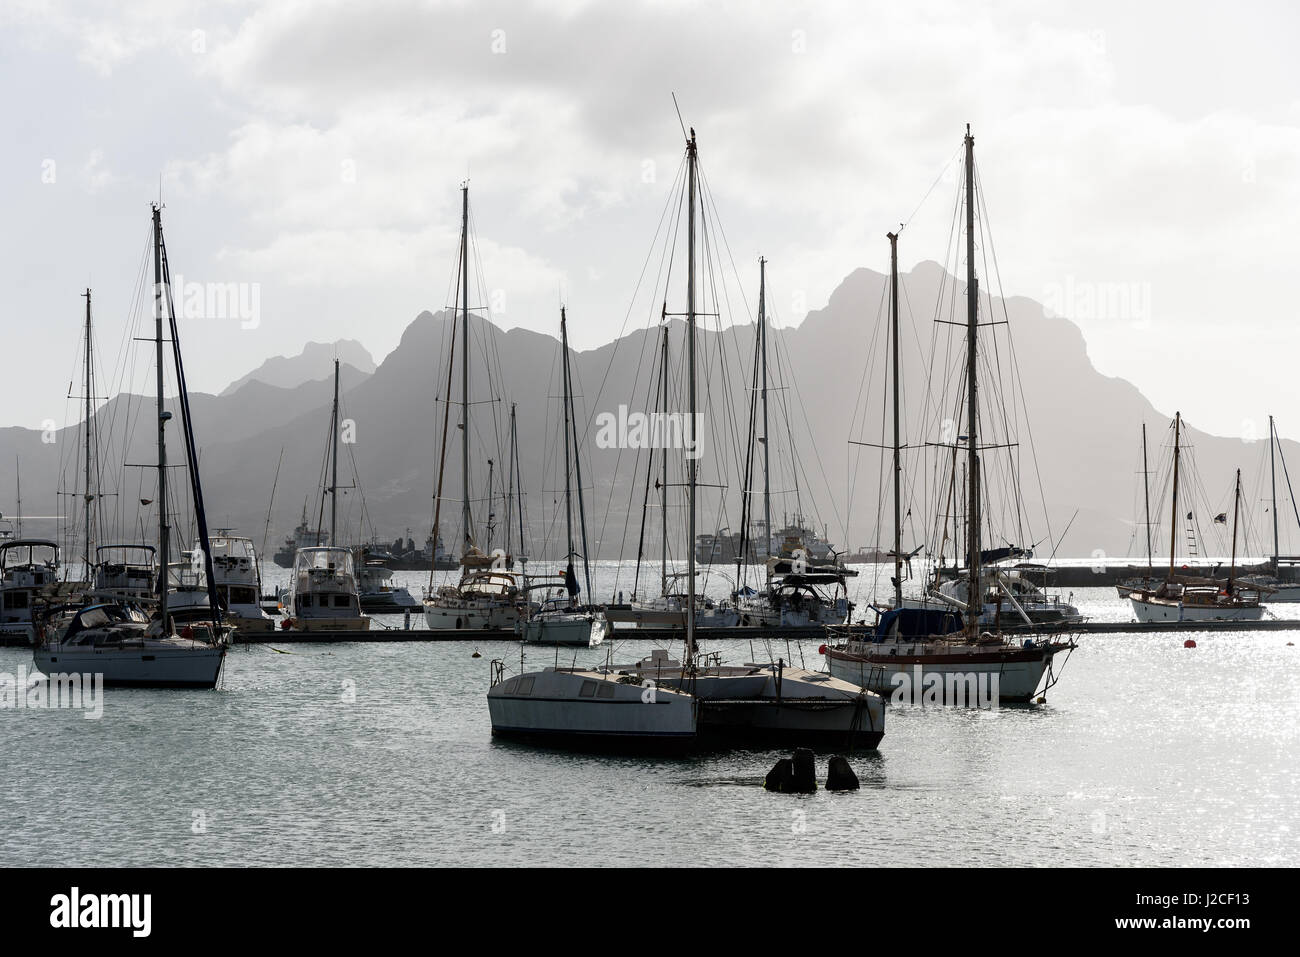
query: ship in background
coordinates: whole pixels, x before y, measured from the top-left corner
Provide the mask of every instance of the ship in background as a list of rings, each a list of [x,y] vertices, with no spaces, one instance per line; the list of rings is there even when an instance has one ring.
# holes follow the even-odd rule
[[[762,519],[754,521],[754,530],[744,545],[745,564],[765,564],[769,558],[793,558],[798,549],[803,549],[807,560],[816,563],[835,561],[835,550],[828,540],[828,533],[825,528],[820,535],[806,525],[804,516],[797,513],[791,518],[787,515],[785,525],[769,535]],[[696,561],[703,564],[735,564],[741,552],[741,533],[722,528],[718,533],[697,535],[695,546]]]

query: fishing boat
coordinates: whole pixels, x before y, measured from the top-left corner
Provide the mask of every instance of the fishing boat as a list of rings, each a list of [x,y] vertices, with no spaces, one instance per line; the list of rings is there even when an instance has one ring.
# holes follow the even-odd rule
[[[361,609],[356,566],[352,550],[337,544],[339,409],[339,360],[335,359],[330,448],[331,476],[328,491],[330,499],[330,523],[327,544],[300,548],[296,552],[290,582],[288,627],[299,632],[367,631],[371,620]]]
[[[542,603],[516,624],[516,631],[525,643],[554,645],[589,646],[599,644],[609,632],[610,625],[602,609],[580,603],[581,585],[575,572],[574,503],[573,485],[576,477],[577,514],[582,546],[581,558],[588,602],[592,593],[580,453],[570,367],[566,309],[562,305],[560,321],[561,332],[562,416],[565,458],[563,466],[565,486],[564,502],[566,533],[566,566],[562,576],[566,599],[553,598]]]
[[[154,261],[154,300],[159,553],[166,566],[170,543],[166,427],[173,417],[164,402],[164,342],[171,341],[188,476],[209,599],[209,620],[190,622],[177,633],[170,609],[166,576],[159,577],[151,616],[129,599],[77,608],[58,606],[46,608],[38,623],[33,656],[36,668],[47,676],[71,673],[102,674],[106,685],[214,688],[220,679],[231,632],[221,619],[221,602],[215,590],[206,515],[198,467],[198,458],[162,226],[160,205],[152,206]],[[164,337],[165,316],[168,336]]]
[[[1053,667],[1058,656],[1076,648],[1071,636],[1019,639],[1004,634],[996,621],[991,631],[981,627],[984,606],[965,601],[964,596],[930,592],[919,606],[909,607],[903,593],[905,553],[903,546],[902,438],[900,425],[898,233],[888,233],[890,248],[890,319],[893,421],[892,457],[893,511],[893,603],[867,636],[830,628],[831,641],[823,649],[831,675],[882,694],[889,694],[909,679],[954,691],[983,674],[997,676],[996,702],[1024,702],[1037,699],[1058,679]],[[951,444],[954,477],[959,446],[964,443],[969,480],[966,516],[965,595],[984,596],[988,579],[982,566],[986,555],[981,549],[982,510],[978,386],[979,285],[976,275],[974,141],[968,125],[965,140],[966,286],[966,359],[964,372],[966,433]],[[1001,575],[991,578],[1012,605],[1016,602]],[[966,699],[956,700],[945,693],[941,699],[954,704],[966,703]],[[927,605],[937,599],[942,608]]]
[[[1178,521],[1179,481],[1181,450],[1181,413],[1176,413],[1173,425],[1174,433],[1171,506],[1170,564],[1165,580],[1152,588],[1139,588],[1130,592],[1129,597],[1136,619],[1141,622],[1180,621],[1256,620],[1263,617],[1260,588],[1235,581],[1237,532],[1241,493],[1240,468],[1235,475],[1231,569],[1224,585],[1210,579],[1201,579],[1178,575],[1175,571]]]
[[[461,380],[461,420],[458,427],[461,434],[462,495],[461,501],[462,543],[460,560],[461,576],[459,582],[434,588],[434,572],[438,566],[436,559],[430,561],[430,582],[423,602],[427,627],[432,631],[459,630],[513,630],[520,619],[529,613],[528,595],[522,575],[512,570],[513,561],[504,550],[484,550],[477,542],[471,504],[470,468],[471,406],[470,392],[469,221],[469,189],[466,183],[462,188],[461,252],[458,279],[461,303],[458,315],[453,312],[453,323],[459,323]],[[434,528],[439,529],[450,406],[450,401],[444,407],[442,447],[435,498]],[[448,396],[455,361],[448,363]],[[456,338],[456,328],[453,324],[452,339]]]
[[[493,733],[539,739],[555,744],[588,746],[593,743],[620,748],[767,745],[792,741],[823,749],[875,748],[884,733],[883,699],[828,675],[787,666],[784,661],[725,666],[717,655],[700,655],[696,644],[695,553],[691,549],[685,577],[685,655],[679,662],[662,650],[634,664],[597,667],[550,668],[507,678],[502,659],[493,660],[488,701]],[[697,314],[696,285],[697,146],[693,129],[687,141],[687,296],[687,448],[694,448],[696,399],[695,327]],[[686,456],[687,543],[695,542],[697,470],[696,458]]]

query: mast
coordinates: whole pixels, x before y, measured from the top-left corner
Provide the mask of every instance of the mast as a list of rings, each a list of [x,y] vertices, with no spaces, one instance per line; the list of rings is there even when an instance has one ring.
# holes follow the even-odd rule
[[[1280,556],[1277,508],[1276,483],[1274,455],[1275,436],[1273,416],[1269,415],[1270,470],[1274,548],[1273,553],[1274,577],[1280,578]]]
[[[515,403],[512,402],[510,414],[510,450],[506,468],[507,474],[507,486],[505,492],[505,551],[509,559],[512,552],[511,543],[512,535],[511,526],[513,490],[514,486],[514,464],[516,457]]]
[[[468,182],[463,187],[461,262],[462,282],[462,400],[462,517],[463,535],[462,558],[473,542],[472,521],[470,502],[469,441],[469,364],[468,359],[469,337],[468,288]]]
[[[974,228],[974,142],[968,123],[965,140],[966,158],[967,293],[967,331],[968,335],[967,366],[968,399],[967,406],[967,431],[969,480],[967,518],[968,580],[967,627],[972,637],[978,632],[978,620],[982,611],[982,590],[980,586],[980,553],[979,472],[977,410],[977,365],[978,287],[975,271]]]
[[[91,512],[92,495],[91,490],[91,462],[92,374],[91,367],[92,359],[91,336],[91,289],[87,288],[84,295],[86,300],[85,331],[85,424],[84,505],[85,539],[84,568],[89,582],[90,576],[92,545]]]
[[[893,401],[893,469],[894,499],[894,608],[902,608],[902,600],[901,489],[901,451],[899,367],[899,311],[898,307],[897,234],[892,232],[887,234],[890,243],[891,257],[891,314]]]
[[[575,580],[573,565],[574,544],[573,540],[570,471],[571,462],[569,388],[567,353],[567,325],[565,309],[562,305],[561,312],[562,360],[563,422],[565,458],[564,472],[565,476],[565,506],[567,550],[566,555],[566,586]],[[573,595],[570,591],[570,600],[572,604]]]
[[[589,602],[591,594],[591,584],[586,533],[584,504],[579,449],[576,428],[576,410],[573,404],[573,393],[567,334],[567,320],[564,306],[561,310],[561,325],[563,358],[565,446],[566,456],[565,472],[566,486],[566,525],[569,537],[568,576],[573,577],[573,558],[574,548],[570,503],[569,459],[570,449],[570,436],[572,436],[572,461],[577,490],[579,525],[582,538],[584,577]]]
[[[1152,567],[1153,563],[1152,556],[1149,487],[1149,476],[1147,452],[1147,436],[1145,422],[1142,427],[1143,461],[1144,493],[1144,502],[1146,543],[1148,562],[1148,572],[1147,581],[1148,587],[1152,576]]]
[[[664,597],[668,595],[667,560],[667,506],[668,484],[668,462],[666,446],[661,452],[661,481],[660,486],[661,510],[661,591]],[[661,366],[662,376],[661,403],[663,415],[662,423],[667,423],[669,375],[668,371],[669,327],[665,316],[663,326],[662,355]]]
[[[523,487],[517,448],[515,414],[515,404],[512,402],[511,413],[512,455],[513,461],[516,506],[518,511],[520,564],[521,573],[525,570],[527,555],[524,535],[523,512]],[[507,516],[507,526],[509,521]]]
[[[1180,447],[1180,413],[1176,411],[1175,424],[1175,433],[1172,492],[1172,502],[1170,544],[1170,561],[1168,577],[1171,582],[1174,576],[1175,553],[1178,527],[1178,509],[1177,502]]]
[[[770,556],[771,546],[770,481],[770,471],[768,395],[767,350],[767,323],[765,307],[765,259],[760,256],[760,265],[759,330],[761,345],[762,391],[761,395],[762,403],[764,486],[764,527],[765,541],[763,550],[765,565]],[[770,564],[768,574],[770,578]]]
[[[1230,563],[1230,570],[1227,585],[1227,593],[1230,597],[1233,593],[1233,586],[1235,575],[1235,563],[1237,539],[1237,533],[1241,491],[1240,470],[1239,467],[1236,472],[1233,525],[1232,548]]]
[[[694,131],[692,127],[687,147],[688,161],[688,250],[687,295],[688,404],[687,427],[689,435],[688,448],[693,451],[687,456],[688,494],[687,554],[688,558],[687,584],[686,651],[688,668],[693,665],[695,646],[695,589],[696,495],[697,470],[694,455],[698,439],[695,433],[696,411],[695,331],[696,327],[695,276],[695,227],[697,179],[697,149]]]
[[[154,237],[156,380],[156,395],[158,475],[159,550],[161,557],[161,571],[159,577],[159,616],[164,634],[168,634],[169,534],[167,503],[165,424],[171,416],[164,406],[163,311],[163,288],[161,247],[162,239],[160,206],[154,203],[152,210]]]
[[[332,472],[330,493],[331,497],[331,517],[329,543],[332,547],[336,545],[337,495],[338,446],[339,430],[338,404],[339,396],[339,361],[336,357],[334,364],[334,391],[332,415]]]

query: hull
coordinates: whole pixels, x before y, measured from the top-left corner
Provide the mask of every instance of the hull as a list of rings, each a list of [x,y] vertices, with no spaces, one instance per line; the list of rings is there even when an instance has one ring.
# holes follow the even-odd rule
[[[293,619],[292,630],[301,632],[369,631],[370,618],[365,616],[353,617],[341,617],[298,617]]]
[[[498,681],[487,694],[493,735],[573,748],[611,750],[687,750],[695,742],[697,728],[697,705],[691,696],[662,689],[647,689],[636,683],[620,683],[616,677],[595,673],[551,669]]]
[[[424,607],[427,627],[431,630],[460,630],[469,629],[514,630],[520,619],[520,610],[515,604],[440,604],[426,603]]]
[[[525,642],[538,644],[583,647],[593,647],[601,643],[608,634],[610,624],[601,616],[546,616],[542,615],[521,622],[517,630]]]
[[[74,673],[102,675],[105,687],[146,687],[215,688],[226,656],[224,647],[195,646],[187,647],[117,650],[38,648],[32,653],[36,668],[46,675]]]
[[[1140,622],[1248,620],[1262,619],[1264,610],[1261,605],[1220,606],[1185,604],[1181,602],[1144,598],[1132,593],[1130,599],[1135,615]]]
[[[894,655],[874,653],[858,653],[828,648],[826,654],[829,672],[836,677],[890,699],[905,683],[917,684],[918,675],[922,681],[930,674],[938,675],[943,685],[945,703],[952,703],[949,690],[959,677],[974,676],[977,687],[982,675],[986,687],[991,687],[991,679],[996,675],[999,703],[1026,703],[1034,698],[1053,657],[1044,649],[1032,655],[1019,650],[1003,654],[995,653]]]

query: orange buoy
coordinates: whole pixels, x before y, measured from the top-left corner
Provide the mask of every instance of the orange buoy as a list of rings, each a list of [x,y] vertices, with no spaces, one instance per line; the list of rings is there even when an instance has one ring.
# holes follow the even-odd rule
[[[1189,649],[1198,647],[1196,643],[1193,639],[1188,638],[1184,643],[1184,647]]]

